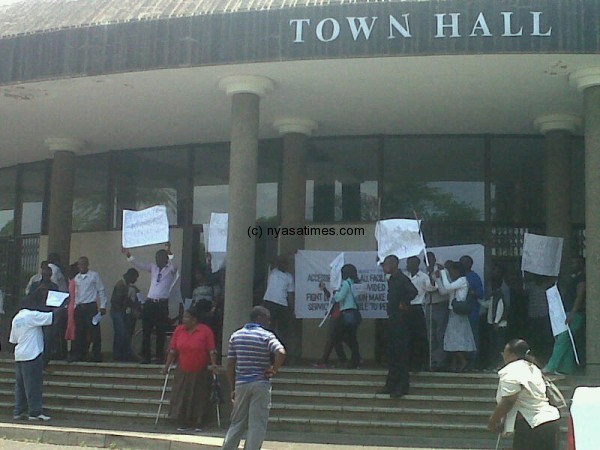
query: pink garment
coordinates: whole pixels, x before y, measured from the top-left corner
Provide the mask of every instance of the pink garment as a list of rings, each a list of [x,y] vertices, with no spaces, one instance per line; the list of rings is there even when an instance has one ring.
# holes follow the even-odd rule
[[[68,316],[67,327],[65,335],[65,339],[68,341],[75,341],[75,280],[71,279],[68,286],[69,292]]]

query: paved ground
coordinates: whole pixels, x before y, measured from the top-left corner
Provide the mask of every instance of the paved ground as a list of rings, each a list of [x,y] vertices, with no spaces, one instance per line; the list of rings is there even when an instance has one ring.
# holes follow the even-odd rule
[[[316,444],[301,444],[279,443],[270,442],[269,449],[284,450],[318,450],[322,449],[333,450],[368,450],[385,449],[390,450],[390,447],[372,447],[352,446],[338,445]],[[5,450],[56,450],[63,448],[66,450],[90,450],[90,447],[55,445],[25,442],[19,442],[0,439],[0,449]],[[429,448],[419,448],[419,449],[404,447],[396,447],[397,450],[436,450]]]

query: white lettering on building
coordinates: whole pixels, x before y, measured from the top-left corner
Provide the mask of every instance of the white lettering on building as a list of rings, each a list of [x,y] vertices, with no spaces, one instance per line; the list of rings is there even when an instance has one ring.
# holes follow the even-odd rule
[[[353,38],[356,41],[361,33],[364,35],[366,40],[369,39],[375,23],[378,17],[371,17],[371,24],[372,25],[368,26],[366,17],[346,17],[348,23],[350,27]],[[358,26],[356,25],[358,20]]]
[[[395,39],[394,30],[398,31],[403,37],[408,38],[412,37],[410,32],[409,21],[409,14],[403,14],[402,16],[404,19],[404,25],[401,24],[394,16],[390,15],[389,18],[389,32],[388,39]]]
[[[437,30],[435,38],[441,38],[446,37],[445,32],[445,28],[450,28],[452,31],[449,37],[455,38],[456,37],[460,37],[459,28],[459,21],[460,13],[451,13],[449,14],[435,14],[437,26]],[[451,22],[449,24],[445,24],[444,17],[448,15],[451,19]]]
[[[331,18],[327,18],[320,21],[317,25],[316,29],[316,33],[317,39],[323,42],[330,42],[338,38],[340,33],[340,26],[339,22],[335,19]],[[331,23],[331,30],[329,38],[324,38],[324,28],[327,23]]]

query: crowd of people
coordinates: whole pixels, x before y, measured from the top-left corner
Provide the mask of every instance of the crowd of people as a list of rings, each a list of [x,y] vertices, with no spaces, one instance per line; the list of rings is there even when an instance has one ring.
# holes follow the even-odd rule
[[[167,375],[176,362],[170,417],[176,420],[180,431],[199,430],[208,402],[211,382],[216,376],[221,337],[223,293],[221,285],[208,270],[196,270],[191,304],[175,318],[169,318],[169,296],[179,271],[168,245],[157,252],[153,263],[139,261],[125,248],[123,253],[132,266],[114,285],[109,303],[104,285],[98,273],[90,269],[90,260],[84,256],[63,270],[57,254],[51,254],[28,284],[19,312],[13,321],[11,342],[16,344],[17,381],[14,417],[19,419],[26,415],[33,420],[48,420],[41,407],[42,372],[47,371],[50,358],[66,358],[70,361],[102,361],[101,340],[99,323],[109,308],[114,330],[113,360],[164,364],[163,373]],[[557,283],[557,278],[525,273],[521,290],[507,284],[502,267],[494,264],[487,291],[473,267],[473,260],[469,256],[439,264],[434,253],[428,252],[424,271],[419,257],[408,257],[405,271],[401,270],[399,258],[387,255],[382,265],[388,284],[384,342],[388,367],[386,383],[378,392],[397,399],[409,393],[411,372],[426,370],[460,372],[475,370],[506,371],[513,361],[524,360],[521,349],[510,340],[510,329],[517,308],[528,333],[527,355],[546,365],[540,372],[570,374],[577,368],[568,332],[553,338],[545,290]],[[269,379],[279,370],[289,349],[291,322],[294,317],[294,280],[285,257],[279,257],[269,274],[261,305],[254,308],[249,323],[230,337],[227,358],[227,376],[233,389],[234,412],[224,448],[234,448],[252,417],[250,441],[263,442],[270,398]],[[341,270],[341,287],[330,293],[322,283],[320,287],[333,304],[322,359],[315,365],[328,368],[332,350],[347,368],[356,369],[362,364],[357,333],[362,320],[355,287],[360,282],[357,267],[346,263]],[[565,285],[560,285],[568,323],[580,350],[580,359],[584,361],[585,291],[585,261],[575,257],[571,276]],[[517,393],[505,386],[489,428],[496,429],[499,416],[517,404]],[[69,295],[62,306],[54,308],[45,305],[48,291],[64,292]],[[142,347],[138,359],[132,347],[132,337],[138,320],[142,321]],[[145,297],[135,285],[142,270],[150,275],[150,286]],[[170,344],[165,348],[167,331],[172,333]],[[153,359],[151,340],[153,332],[156,338]],[[344,345],[350,349],[350,358],[346,356]],[[511,394],[510,403],[501,399]]]

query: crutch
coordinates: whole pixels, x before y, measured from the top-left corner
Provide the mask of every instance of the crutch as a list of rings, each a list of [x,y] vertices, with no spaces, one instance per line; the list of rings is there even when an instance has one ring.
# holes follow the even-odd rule
[[[217,374],[213,374],[213,381],[210,401],[216,404],[216,408],[218,427],[221,428],[220,408],[221,396],[220,389],[220,385]]]
[[[502,433],[498,433],[497,441],[495,449],[498,450],[499,448],[500,443],[501,439]]]
[[[162,392],[158,409],[155,421],[154,428],[155,430],[157,427],[158,422],[160,415],[160,414],[164,400],[165,395],[169,377],[171,369],[171,366],[169,366],[164,382],[162,390]]]

